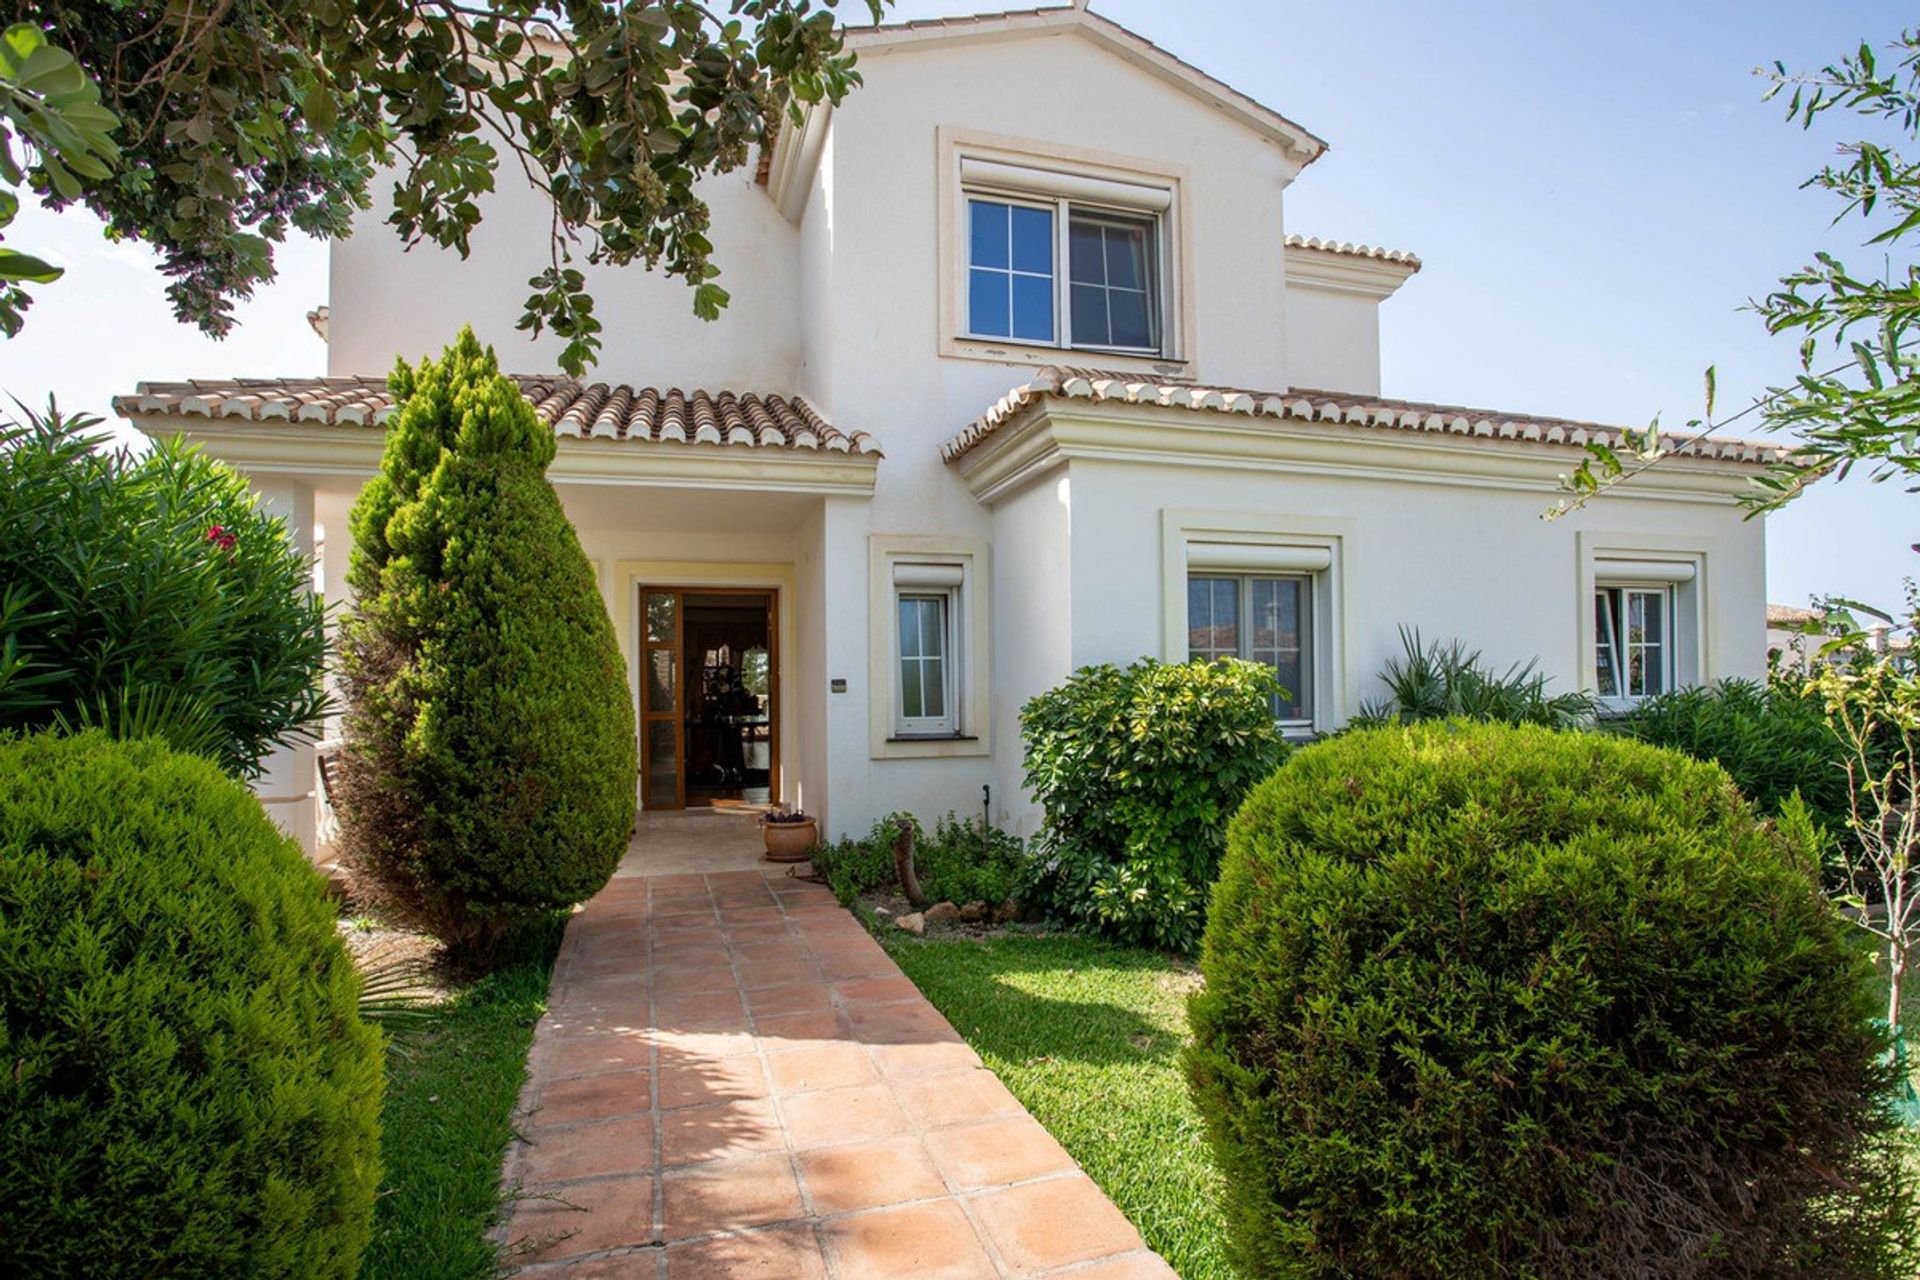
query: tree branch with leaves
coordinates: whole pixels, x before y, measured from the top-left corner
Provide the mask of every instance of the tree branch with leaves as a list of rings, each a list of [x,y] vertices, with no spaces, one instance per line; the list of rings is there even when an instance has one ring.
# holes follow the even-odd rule
[[[504,160],[552,203],[546,266],[532,276],[520,328],[565,338],[560,365],[577,376],[597,358],[600,328],[582,265],[643,265],[687,280],[695,313],[711,320],[727,305],[698,180],[742,167],[780,119],[812,103],[837,103],[860,82],[834,0],[656,0],[472,3],[456,0],[165,0],[104,5],[85,0],[0,0],[0,18],[41,34],[43,47],[68,56],[119,135],[117,149],[76,164],[71,151],[21,130],[32,150],[6,181],[28,187],[55,210],[83,204],[105,220],[109,235],[149,243],[159,254],[175,316],[216,337],[231,331],[234,305],[275,276],[274,252],[291,231],[340,238],[372,202],[376,173],[394,174],[388,222],[409,246],[427,242],[465,255]],[[891,0],[848,0],[877,22]]]

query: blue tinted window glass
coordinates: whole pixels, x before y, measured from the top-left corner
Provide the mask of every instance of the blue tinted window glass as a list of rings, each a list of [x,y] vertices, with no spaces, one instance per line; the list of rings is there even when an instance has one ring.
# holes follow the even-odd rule
[[[1009,277],[1003,272],[975,269],[970,272],[969,303],[969,330],[976,334],[1005,337],[1012,335],[1008,284]]]
[[[1125,347],[1146,347],[1152,345],[1146,293],[1116,289],[1109,291],[1107,299],[1111,325],[1110,345]]]
[[[1105,230],[1107,283],[1112,287],[1138,289],[1144,288],[1146,244],[1146,230],[1138,227],[1122,229],[1109,227]]]
[[[1072,309],[1072,340],[1078,345],[1114,345],[1110,335],[1107,311],[1107,291],[1096,285],[1074,284],[1071,291]]]
[[[1053,270],[1054,236],[1052,211],[1016,206],[1011,208],[1012,265],[1015,271],[1051,275]]]
[[[1012,280],[1012,337],[1037,341],[1052,341],[1054,333],[1052,279],[1046,276],[1013,275]]]
[[[1099,225],[1075,221],[1070,227],[1070,277],[1074,282],[1104,283],[1105,275],[1102,256],[1103,237]]]
[[[969,202],[971,227],[971,250],[970,265],[1005,269],[1009,264],[1008,219],[1009,206],[994,202],[974,200]]]

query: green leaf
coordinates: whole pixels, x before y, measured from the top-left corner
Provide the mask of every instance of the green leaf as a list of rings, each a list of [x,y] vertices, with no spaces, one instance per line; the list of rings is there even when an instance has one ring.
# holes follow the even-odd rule
[[[35,283],[49,283],[58,279],[64,274],[64,269],[49,264],[38,258],[5,247],[0,245],[0,281],[21,281]]]

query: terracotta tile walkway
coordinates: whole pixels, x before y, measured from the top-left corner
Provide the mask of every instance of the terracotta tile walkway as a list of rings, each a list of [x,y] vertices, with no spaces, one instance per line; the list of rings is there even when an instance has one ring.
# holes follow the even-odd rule
[[[772,873],[740,871],[618,878],[571,921],[556,968],[552,1003],[536,1034],[520,1132],[506,1165],[507,1185],[521,1188],[503,1231],[511,1256],[526,1276],[639,1277],[649,1280],[839,1280],[1067,1276],[1080,1280],[1141,1280],[1174,1276],[1114,1206],[1014,1098],[849,914],[822,888]]]

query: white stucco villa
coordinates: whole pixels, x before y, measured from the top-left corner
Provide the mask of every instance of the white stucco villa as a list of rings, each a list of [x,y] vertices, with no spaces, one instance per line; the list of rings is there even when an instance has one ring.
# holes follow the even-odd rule
[[[1702,443],[1587,511],[1544,524],[1556,479],[1607,426],[1383,398],[1377,310],[1421,268],[1412,255],[1291,235],[1285,195],[1327,145],[1308,130],[1098,15],[1074,6],[860,29],[850,36],[866,83],[844,105],[783,128],[759,166],[705,184],[731,305],[716,324],[693,318],[685,284],[638,270],[591,273],[607,346],[590,385],[552,374],[558,344],[515,332],[526,280],[546,262],[547,207],[504,170],[468,257],[403,249],[375,211],[332,249],[328,378],[148,382],[115,406],[149,435],[184,434],[248,474],[304,543],[324,528],[322,582],[329,598],[343,592],[348,505],[379,459],[389,367],[440,349],[465,322],[495,346],[561,440],[551,475],[595,565],[631,674],[644,751],[640,803],[654,809],[774,796],[821,814],[829,833],[856,831],[890,810],[979,813],[987,786],[995,821],[1026,829],[1017,715],[1024,701],[1089,662],[1234,654],[1276,665],[1293,698],[1277,712],[1301,735],[1341,725],[1366,697],[1403,624],[1468,642],[1496,661],[1537,657],[1555,684],[1628,700],[1676,683],[1765,674],[1763,529],[1732,501],[1763,456],[1753,445]],[[261,792],[310,842],[312,750],[283,752]]]

